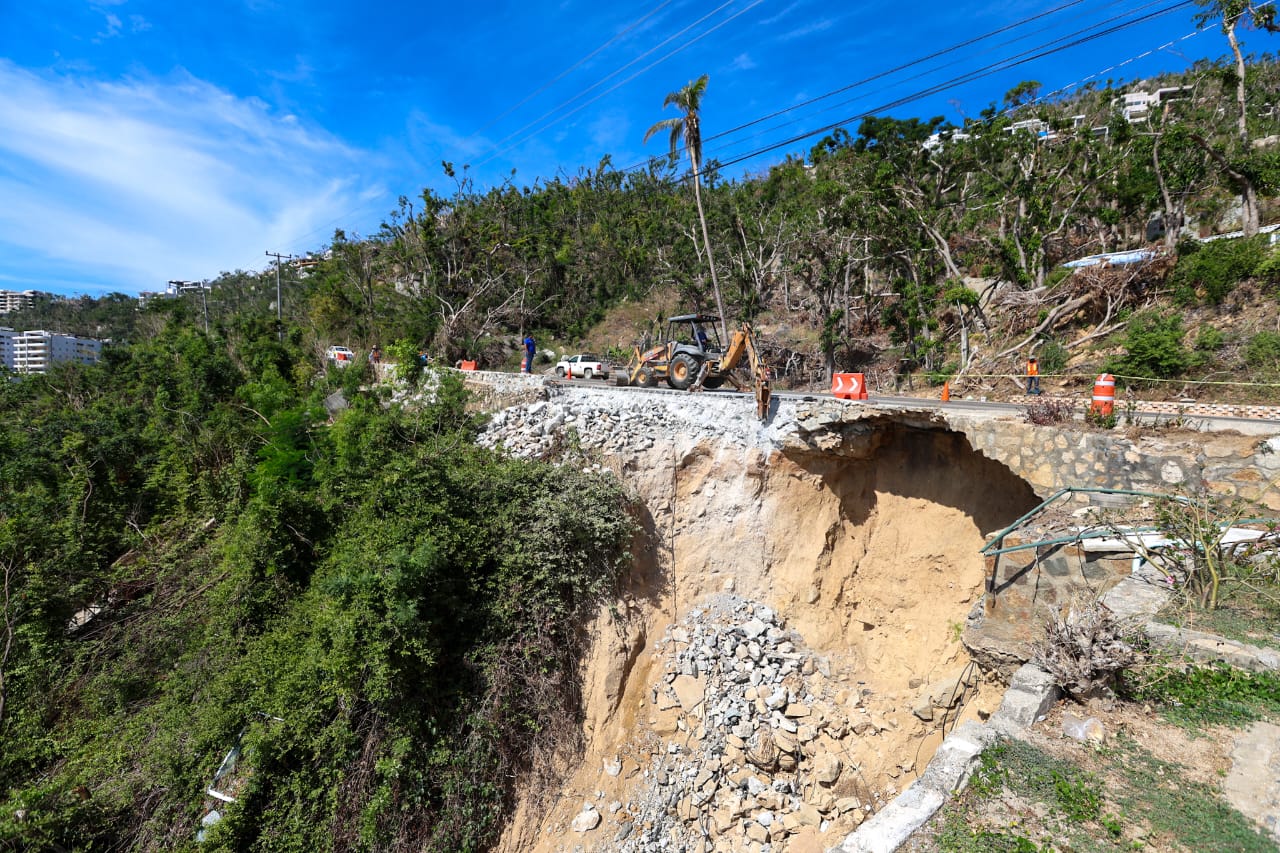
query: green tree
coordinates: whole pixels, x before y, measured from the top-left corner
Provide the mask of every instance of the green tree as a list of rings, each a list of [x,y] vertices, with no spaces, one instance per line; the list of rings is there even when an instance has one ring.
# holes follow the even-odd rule
[[[1242,207],[1242,229],[1246,237],[1255,235],[1260,228],[1259,190],[1257,177],[1250,161],[1254,160],[1248,123],[1245,61],[1237,33],[1237,26],[1248,25],[1274,33],[1280,30],[1276,23],[1276,10],[1273,3],[1258,3],[1253,0],[1196,0],[1196,5],[1203,10],[1195,19],[1198,28],[1202,29],[1216,21],[1228,41],[1234,61],[1234,73],[1230,82],[1234,83],[1236,114],[1236,143],[1233,149],[1224,150],[1205,141],[1203,136],[1198,139],[1241,193]]]
[[[718,312],[721,318],[722,341],[728,339],[728,320],[721,295],[700,187],[702,179],[702,139],[700,121],[701,102],[708,82],[708,75],[704,74],[681,89],[667,94],[662,107],[676,106],[684,115],[659,121],[649,128],[644,137],[645,144],[654,135],[662,131],[670,131],[670,155],[673,160],[677,157],[681,141],[690,160],[691,168],[691,178],[703,239],[703,247],[706,254]]]

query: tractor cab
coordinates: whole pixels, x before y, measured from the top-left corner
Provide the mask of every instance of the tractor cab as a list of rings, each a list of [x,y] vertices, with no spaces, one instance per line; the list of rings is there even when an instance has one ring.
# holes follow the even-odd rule
[[[712,315],[694,314],[685,314],[668,318],[667,342],[674,344],[673,354],[677,351],[695,351],[701,354],[724,352],[724,346],[719,337],[719,326],[720,318]]]

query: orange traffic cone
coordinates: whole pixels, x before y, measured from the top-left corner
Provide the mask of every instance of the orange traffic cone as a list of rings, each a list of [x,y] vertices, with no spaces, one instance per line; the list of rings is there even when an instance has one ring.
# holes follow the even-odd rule
[[[941,395],[941,400],[945,402],[950,400],[949,381],[945,381],[944,384]]]
[[[571,380],[573,379],[572,364],[571,362],[568,366],[567,379]]]

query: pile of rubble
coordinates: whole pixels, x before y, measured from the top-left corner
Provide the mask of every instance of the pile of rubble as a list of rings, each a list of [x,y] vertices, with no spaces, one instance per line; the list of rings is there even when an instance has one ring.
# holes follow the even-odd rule
[[[825,849],[856,828],[883,798],[897,794],[893,786],[873,793],[862,777],[854,753],[861,741],[887,727],[862,707],[861,696],[830,681],[825,660],[805,650],[802,638],[787,630],[771,608],[724,593],[691,613],[683,625],[671,628],[655,650],[665,662],[665,670],[649,694],[649,744],[606,764],[605,773],[630,779],[627,804],[587,802],[572,823],[578,849],[604,849],[636,853],[679,850],[694,853],[783,853]]]
[[[678,433],[686,442],[743,447],[762,442],[761,426],[755,417],[750,396],[717,392],[692,395],[688,392],[640,393],[631,390],[576,386],[572,389],[548,388],[549,399],[518,405],[496,413],[477,442],[486,447],[502,445],[510,455],[521,458],[543,458],[569,443],[588,451],[624,456],[652,449],[656,438],[668,439]]]

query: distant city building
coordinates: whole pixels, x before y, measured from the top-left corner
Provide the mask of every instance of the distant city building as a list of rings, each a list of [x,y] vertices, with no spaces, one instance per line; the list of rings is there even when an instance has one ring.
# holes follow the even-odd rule
[[[4,314],[21,309],[33,307],[38,297],[47,295],[34,290],[16,291],[0,289],[0,314]]]
[[[138,300],[138,307],[142,308],[151,302],[158,299],[169,299],[176,298],[179,294],[177,288],[170,286],[164,291],[143,291],[139,293]]]
[[[13,329],[5,327],[0,327],[0,367],[9,370],[14,370],[13,355],[13,343],[14,339],[17,334]]]
[[[41,330],[34,330],[17,332],[11,329],[0,329],[0,357],[7,368],[17,373],[44,373],[55,363],[69,361],[90,364],[99,361],[103,343],[95,339]]]

